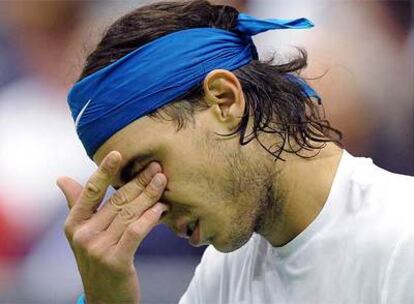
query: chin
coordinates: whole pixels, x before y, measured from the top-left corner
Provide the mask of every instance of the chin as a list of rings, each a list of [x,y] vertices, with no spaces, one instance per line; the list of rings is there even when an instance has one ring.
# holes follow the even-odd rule
[[[211,242],[210,244],[214,246],[215,249],[223,253],[228,253],[236,250],[240,248],[248,242],[252,234],[248,235],[250,236],[240,235],[235,236],[237,237],[229,237],[224,240],[222,240],[214,238]]]

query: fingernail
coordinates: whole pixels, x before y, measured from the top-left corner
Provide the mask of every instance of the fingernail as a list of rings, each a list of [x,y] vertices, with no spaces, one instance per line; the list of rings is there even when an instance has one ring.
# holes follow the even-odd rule
[[[163,181],[161,177],[159,176],[161,175],[155,175],[152,181],[154,185],[155,186],[159,188],[163,186]]]
[[[108,165],[112,168],[116,166],[118,161],[118,155],[114,153],[113,153],[109,155],[108,160]]]
[[[167,210],[167,206],[163,205],[165,204],[158,203],[156,204],[151,208],[155,211],[156,211],[156,212],[161,214],[163,212]]]
[[[151,162],[148,166],[147,168],[149,168],[151,173],[155,175],[157,173],[161,172],[162,169],[161,168],[160,164],[157,162]]]
[[[62,191],[63,191],[64,187],[63,189],[62,182],[62,178],[60,177],[56,180],[56,184],[58,188]]]
[[[57,178],[55,182],[56,186],[58,186],[59,189],[61,189],[60,178],[58,178],[58,180]]]

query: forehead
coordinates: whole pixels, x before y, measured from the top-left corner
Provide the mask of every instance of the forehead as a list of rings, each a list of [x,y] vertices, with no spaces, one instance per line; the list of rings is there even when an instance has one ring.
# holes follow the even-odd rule
[[[156,143],[159,136],[155,135],[161,131],[156,127],[156,123],[154,120],[147,117],[143,117],[131,123],[114,134],[97,150],[93,157],[94,162],[98,165],[100,164],[106,155],[112,151],[117,151],[121,153],[122,157],[122,167],[134,156],[138,153],[144,153],[148,154],[148,151],[152,149]]]

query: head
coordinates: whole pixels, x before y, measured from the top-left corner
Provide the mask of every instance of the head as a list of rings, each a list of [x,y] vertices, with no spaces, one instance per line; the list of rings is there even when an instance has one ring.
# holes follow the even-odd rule
[[[199,220],[203,241],[212,244],[219,250],[225,252],[234,250],[246,243],[253,233],[265,229],[265,217],[270,211],[281,210],[281,200],[275,187],[279,164],[284,162],[284,155],[293,154],[300,156],[303,151],[317,151],[327,142],[340,140],[340,133],[331,127],[321,114],[321,105],[306,97],[298,85],[287,77],[286,73],[297,73],[306,66],[306,51],[299,50],[297,57],[281,64],[256,60],[234,71],[217,69],[209,72],[203,80],[184,95],[144,117],[136,120],[116,133],[99,148],[92,159],[99,164],[107,153],[117,149],[122,155],[124,169],[113,183],[116,188],[132,178],[151,161],[159,161],[169,182],[161,200],[171,206],[163,221],[175,231],[179,223]],[[213,5],[206,1],[176,2],[162,2],[142,7],[121,18],[110,27],[97,47],[88,57],[81,79],[111,63],[146,43],[173,32],[191,28],[212,27],[233,31],[236,26],[238,11],[230,6]]]

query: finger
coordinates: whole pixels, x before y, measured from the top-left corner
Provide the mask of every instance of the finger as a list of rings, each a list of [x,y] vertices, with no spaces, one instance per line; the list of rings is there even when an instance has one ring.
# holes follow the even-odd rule
[[[60,188],[64,195],[66,199],[68,206],[70,210],[74,205],[77,199],[78,199],[83,188],[78,182],[73,179],[69,177],[63,176],[65,177],[59,177],[56,182],[57,186]]]
[[[127,259],[134,255],[138,247],[142,241],[146,236],[153,228],[158,223],[163,212],[168,210],[167,205],[161,203],[157,203],[151,208],[145,211],[139,219],[131,223],[126,229],[122,235],[116,247],[115,253],[122,258],[123,255]]]
[[[158,173],[153,178],[149,185],[145,189],[137,198],[130,203],[124,206],[104,233],[107,238],[109,242],[118,242],[121,236],[124,232],[127,226],[132,222],[139,218],[146,210],[154,205],[160,199],[161,195],[166,183],[166,178],[164,174]]]
[[[90,218],[100,204],[112,180],[113,176],[115,176],[119,169],[121,161],[121,157],[120,153],[116,151],[112,151],[103,160],[98,168],[88,181],[82,191],[78,200],[73,207],[70,216],[72,221],[79,222]]]
[[[161,172],[161,167],[157,162],[152,162],[145,168],[143,172],[122,187],[113,195],[109,199],[101,209],[96,213],[92,217],[89,221],[88,226],[95,231],[102,231],[107,229],[117,215],[122,209],[122,207],[137,198],[151,181],[155,174]]]

